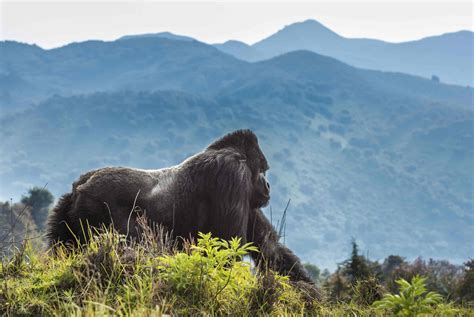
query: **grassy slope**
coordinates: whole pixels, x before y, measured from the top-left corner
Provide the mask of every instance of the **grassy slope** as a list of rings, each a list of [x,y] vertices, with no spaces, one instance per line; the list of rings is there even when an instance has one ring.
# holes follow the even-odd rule
[[[252,250],[250,245],[240,246],[238,240],[227,242],[213,238],[209,235],[202,235],[196,244],[187,244],[183,251],[176,251],[176,246],[161,234],[145,229],[144,239],[132,246],[126,243],[124,237],[109,231],[90,242],[87,248],[70,253],[60,248],[55,256],[36,251],[28,243],[19,249],[11,259],[3,261],[0,271],[1,282],[0,295],[0,314],[15,316],[27,315],[88,316],[124,315],[128,316],[195,315],[221,315],[254,316],[261,315],[384,316],[384,312],[377,312],[369,307],[362,307],[353,303],[336,305],[314,300],[309,293],[289,282],[287,278],[271,272],[253,273],[249,263],[240,260],[244,254]],[[472,311],[448,308],[444,305],[439,305],[436,315],[443,316],[458,314],[468,316]]]

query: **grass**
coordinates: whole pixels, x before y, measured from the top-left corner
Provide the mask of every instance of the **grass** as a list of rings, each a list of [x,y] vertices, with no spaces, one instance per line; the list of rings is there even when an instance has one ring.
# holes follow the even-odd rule
[[[59,246],[54,253],[36,250],[27,241],[9,258],[3,260],[0,269],[0,315],[13,316],[120,316],[205,315],[264,316],[301,315],[324,316],[386,316],[388,312],[372,306],[356,304],[358,302],[332,304],[310,298],[304,289],[290,282],[288,278],[271,271],[255,272],[249,263],[241,260],[248,252],[256,249],[250,244],[241,245],[239,239],[226,241],[214,238],[209,234],[201,234],[196,243],[182,242],[180,247],[159,229],[153,230],[146,228],[140,241],[131,242],[112,230],[106,230],[89,241],[87,246],[71,251]],[[468,316],[472,311],[441,304],[433,308],[430,315],[445,316]]]

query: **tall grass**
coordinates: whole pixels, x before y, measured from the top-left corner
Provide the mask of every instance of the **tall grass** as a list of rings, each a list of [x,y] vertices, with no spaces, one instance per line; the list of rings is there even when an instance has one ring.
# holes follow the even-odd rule
[[[257,249],[249,244],[241,245],[239,238],[228,241],[214,238],[209,234],[201,234],[196,243],[184,242],[184,247],[178,251],[176,244],[163,234],[156,234],[151,231],[144,233],[146,239],[130,242],[125,237],[110,229],[94,236],[86,246],[73,250],[58,245],[53,255],[35,251],[27,241],[8,259],[4,259],[0,268],[0,314],[16,316],[21,315],[117,315],[124,316],[173,314],[178,315],[236,315],[243,316],[271,314],[299,313],[305,306],[300,293],[290,285],[288,278],[269,271],[264,275],[254,274],[250,263],[241,260],[247,253]],[[271,296],[271,305],[267,305],[267,301]],[[270,279],[271,283],[261,282]]]
[[[0,315],[13,316],[150,316],[173,315],[177,316],[202,315],[265,316],[299,315],[320,316],[384,316],[387,311],[377,311],[375,307],[361,305],[355,300],[351,303],[330,304],[313,300],[301,285],[290,282],[288,278],[271,271],[255,272],[253,267],[242,258],[250,251],[255,251],[255,247],[250,244],[241,244],[239,238],[226,241],[215,238],[208,234],[200,234],[198,241],[179,241],[180,246],[159,228],[151,229],[143,225],[141,240],[130,241],[112,229],[105,230],[91,239],[87,245],[73,250],[58,246],[53,253],[34,249],[28,241],[15,251],[13,256],[3,260],[0,269]],[[433,313],[438,311],[433,305]],[[444,310],[451,314],[453,310]]]

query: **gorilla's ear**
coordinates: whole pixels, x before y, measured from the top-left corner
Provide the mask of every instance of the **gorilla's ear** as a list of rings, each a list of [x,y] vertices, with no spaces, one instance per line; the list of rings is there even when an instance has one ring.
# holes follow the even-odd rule
[[[225,148],[232,147],[241,150],[245,150],[250,145],[257,145],[258,141],[256,135],[252,131],[248,129],[238,130],[230,133],[224,136],[211,144],[206,148],[209,150],[219,150]]]

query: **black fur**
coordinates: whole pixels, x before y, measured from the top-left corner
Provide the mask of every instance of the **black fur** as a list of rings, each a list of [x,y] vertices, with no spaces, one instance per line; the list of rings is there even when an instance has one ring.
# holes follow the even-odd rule
[[[313,282],[297,256],[288,248],[279,242],[279,235],[260,209],[252,209],[248,227],[247,238],[248,241],[252,241],[259,248],[259,252],[253,253],[251,255],[255,263],[259,266],[266,266],[279,272],[290,276],[291,280],[296,281]]]
[[[311,282],[310,278],[297,257],[288,249],[278,242],[278,236],[259,208],[265,206],[270,198],[269,194],[270,188],[264,174],[269,167],[267,161],[258,144],[257,136],[249,130],[238,130],[223,137],[210,145],[203,151],[187,159],[177,166],[155,170],[143,170],[120,167],[109,167],[91,171],[83,175],[72,185],[72,192],[64,195],[55,207],[49,220],[48,236],[51,246],[56,243],[75,244],[77,238],[81,243],[88,239],[82,228],[86,223],[95,227],[112,224],[120,232],[132,237],[137,236],[136,210],[131,211],[134,206],[145,212],[148,219],[169,229],[175,237],[196,237],[198,232],[212,232],[214,236],[226,239],[240,236],[244,242],[254,242],[262,251],[252,255],[257,263],[265,263],[273,269],[288,275],[293,279]]]

